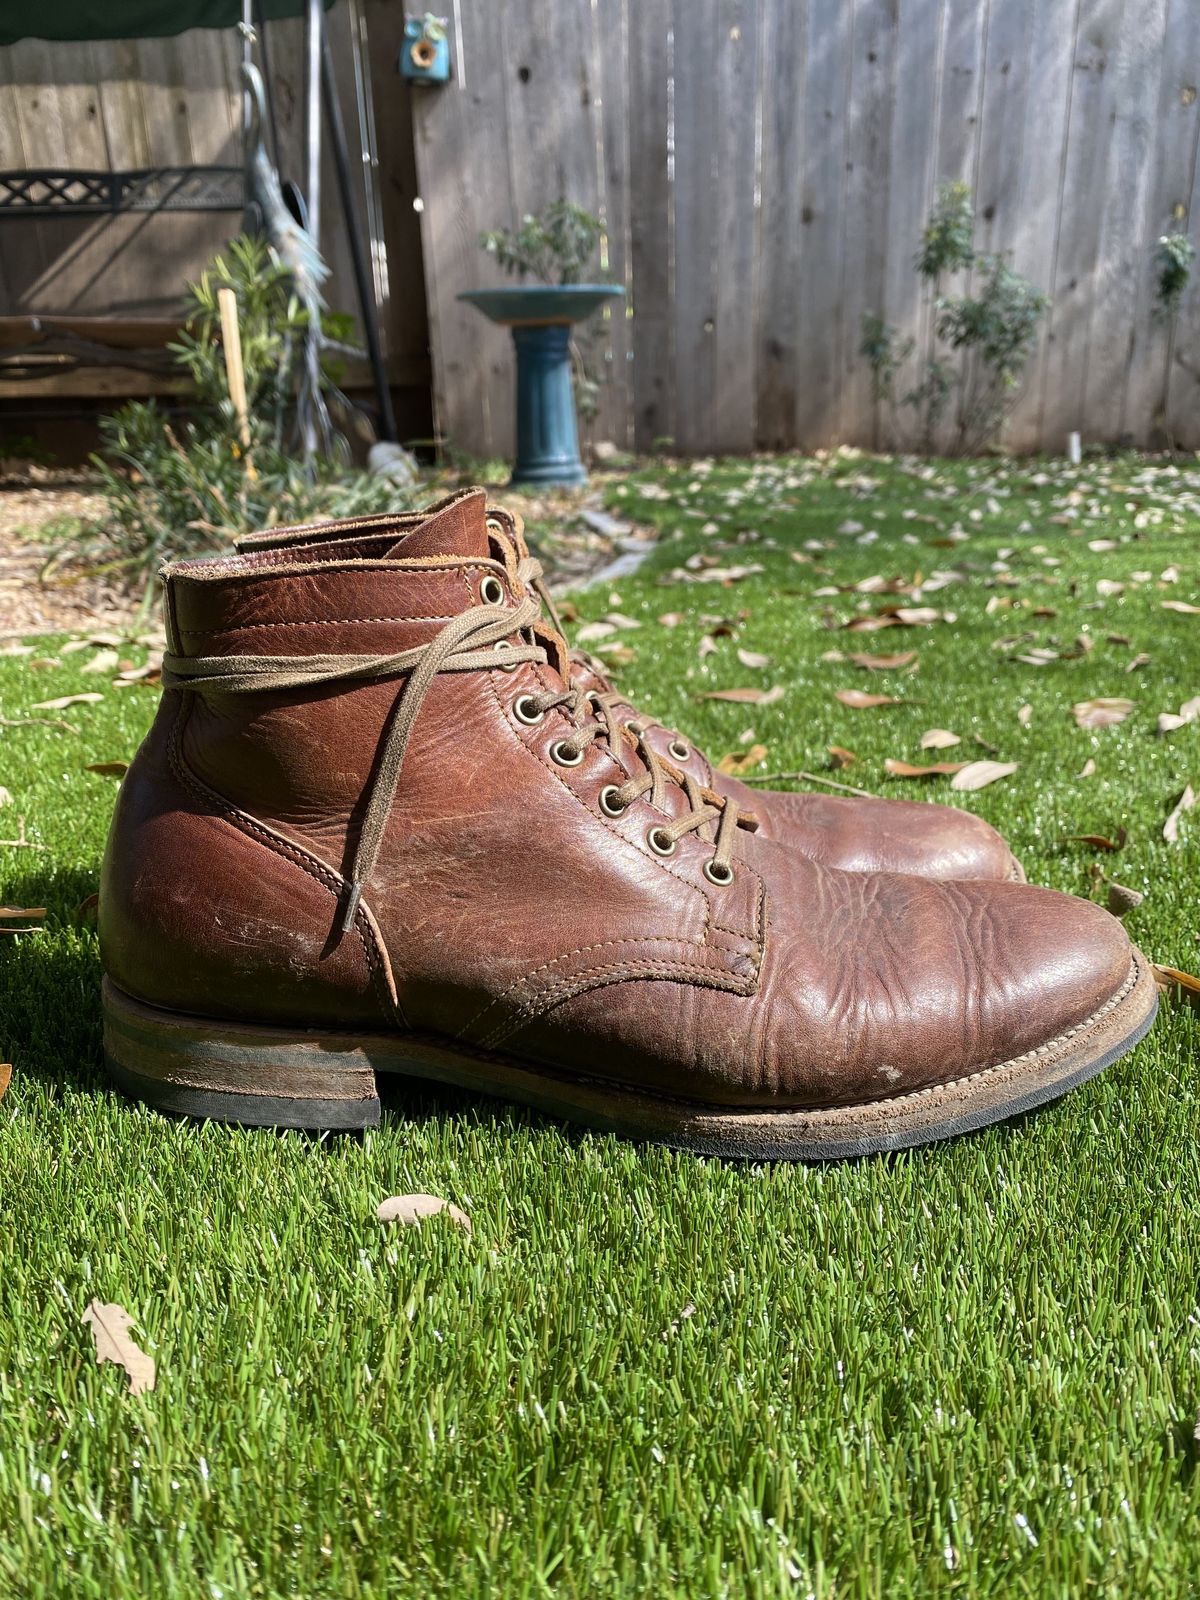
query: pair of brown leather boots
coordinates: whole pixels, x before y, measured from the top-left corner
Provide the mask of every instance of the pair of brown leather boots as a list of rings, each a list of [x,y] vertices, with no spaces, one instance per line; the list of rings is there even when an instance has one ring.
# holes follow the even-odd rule
[[[715,771],[692,745],[639,713],[585,660],[571,659],[517,521],[470,490],[419,516],[380,516],[253,537],[231,559],[179,562],[164,572],[168,650],[159,715],[123,782],[99,892],[107,1060],[121,1089],[169,1112],[319,1129],[366,1127],[378,1120],[377,1074],[395,1071],[501,1096],[595,1127],[726,1155],[817,1158],[895,1149],[979,1127],[1055,1097],[1127,1051],[1149,1027],[1157,1003],[1150,968],[1114,919],[1087,901],[1029,886],[1004,841],[981,821],[947,807],[754,791]]]

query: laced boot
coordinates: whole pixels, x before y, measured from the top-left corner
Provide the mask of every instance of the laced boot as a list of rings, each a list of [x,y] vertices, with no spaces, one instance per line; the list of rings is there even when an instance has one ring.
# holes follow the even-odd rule
[[[582,650],[570,654],[572,683],[604,699],[612,714],[641,733],[660,758],[694,777],[698,783],[756,813],[760,833],[828,866],[859,872],[897,872],[941,879],[1025,880],[1025,873],[1004,838],[983,820],[954,807],[918,802],[753,788],[720,771],[691,740],[638,709],[612,684],[600,662]],[[451,505],[484,491],[472,490],[419,513],[316,524],[247,536],[238,545],[243,551],[312,548],[358,539],[365,550],[374,534],[376,552],[389,548],[399,529],[412,528]],[[520,517],[496,505],[486,509],[494,554],[502,561],[505,542],[514,549],[521,585],[537,594],[559,633],[566,637],[538,562],[528,554]]]
[[[402,1073],[508,1098],[599,1128],[730,1156],[818,1158],[893,1149],[978,1127],[1055,1097],[1131,1047],[1152,1020],[1156,995],[1148,966],[1115,920],[1088,902],[1015,883],[952,882],[831,870],[768,837],[739,804],[662,759],[646,736],[570,681],[566,647],[524,587],[516,548],[497,554],[481,497],[464,497],[414,526],[398,519],[384,554],[374,536],[174,565],[164,573],[168,644],[161,709],[121,788],[99,891],[106,1059],[117,1086],[165,1110],[250,1123],[321,1128],[365,1127],[379,1119],[378,1075]]]

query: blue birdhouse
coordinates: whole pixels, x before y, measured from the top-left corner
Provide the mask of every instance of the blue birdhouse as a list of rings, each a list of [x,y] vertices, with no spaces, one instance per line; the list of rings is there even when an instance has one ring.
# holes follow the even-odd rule
[[[399,60],[399,69],[402,76],[412,82],[430,85],[447,83],[450,78],[450,54],[446,20],[427,13],[422,17],[406,18],[403,43]]]

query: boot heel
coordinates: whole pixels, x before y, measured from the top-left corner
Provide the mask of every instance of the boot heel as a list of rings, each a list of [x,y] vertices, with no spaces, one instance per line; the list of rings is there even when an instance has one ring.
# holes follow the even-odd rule
[[[166,1112],[248,1125],[325,1130],[353,1130],[377,1125],[381,1116],[374,1071],[354,1036],[233,1023],[160,1010],[129,997],[105,979],[102,992],[105,1063],[111,1079],[121,1092]]]

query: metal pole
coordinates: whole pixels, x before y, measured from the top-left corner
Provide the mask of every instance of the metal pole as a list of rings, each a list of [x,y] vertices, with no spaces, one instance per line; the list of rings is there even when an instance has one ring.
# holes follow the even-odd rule
[[[332,152],[340,194],[363,325],[363,332],[371,365],[377,404],[377,433],[380,438],[395,442],[398,437],[379,333],[377,309],[372,282],[363,248],[363,240],[348,156],[342,110],[327,50],[322,49],[320,53],[322,95],[329,128]]]

